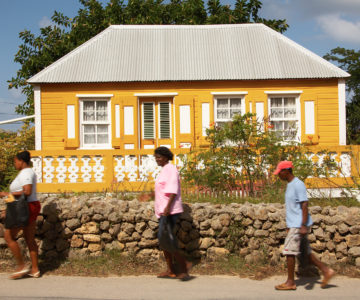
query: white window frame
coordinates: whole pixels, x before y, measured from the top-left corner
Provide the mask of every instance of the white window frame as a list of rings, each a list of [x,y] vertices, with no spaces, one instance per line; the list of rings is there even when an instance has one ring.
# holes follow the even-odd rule
[[[246,113],[245,109],[245,98],[244,94],[238,95],[240,94],[232,94],[226,95],[225,93],[220,95],[219,95],[214,98],[214,118],[215,124],[230,122],[232,121],[232,118],[224,119],[218,119],[217,116],[217,108],[218,100],[223,99],[228,99],[228,101],[232,99],[232,98],[241,99],[241,110],[240,114],[243,115]]]
[[[288,93],[280,92],[276,93],[272,92],[264,92],[268,94],[268,115],[270,123],[271,121],[271,99],[274,98],[295,98],[296,118],[297,119],[285,119],[285,118],[277,120],[275,121],[296,121],[297,123],[297,129],[296,136],[295,140],[289,140],[284,142],[301,142],[301,112],[300,97],[300,93],[303,91],[295,91],[298,93]]]
[[[79,112],[80,116],[80,149],[112,149],[112,135],[111,126],[111,99],[107,98],[100,98],[90,97],[88,98],[81,98],[80,103],[80,108]],[[84,102],[95,102],[97,101],[106,101],[107,103],[108,117],[108,121],[106,122],[93,121],[88,123],[83,120],[83,110]],[[108,134],[109,136],[108,143],[104,144],[84,144],[84,130],[83,125],[87,125],[85,124],[104,125],[108,125]]]
[[[141,103],[141,112],[142,110],[141,119],[141,125],[142,135],[142,139],[147,140],[151,140],[156,139],[156,130],[155,126],[156,122],[155,115],[155,102],[151,101],[145,101]],[[153,127],[154,137],[152,138],[145,138],[144,131],[144,103],[152,103],[153,105],[153,120],[154,120],[153,124],[154,128]]]
[[[172,109],[171,102],[169,101],[159,101],[158,104],[158,136],[159,138],[157,139],[172,139]],[[170,125],[169,123],[170,129],[170,137],[168,138],[161,138],[160,133],[160,103],[168,103],[169,105],[169,115]]]

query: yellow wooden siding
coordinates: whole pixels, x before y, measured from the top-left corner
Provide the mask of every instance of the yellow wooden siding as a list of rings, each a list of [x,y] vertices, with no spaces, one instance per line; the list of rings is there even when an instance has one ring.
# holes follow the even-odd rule
[[[41,95],[41,99],[42,139],[42,148],[50,150],[60,149],[64,149],[64,137],[63,133],[65,126],[64,98],[60,94],[56,93],[47,93],[42,91]]]
[[[67,129],[66,116],[66,104],[75,104],[77,117],[76,124],[76,136],[79,140],[79,100],[75,94],[114,94],[111,98],[112,134],[112,144],[114,148],[124,149],[124,144],[133,144],[137,150],[139,140],[138,115],[138,98],[133,94],[138,93],[179,93],[174,98],[176,110],[175,114],[176,134],[176,148],[182,143],[191,143],[193,147],[206,145],[206,139],[202,135],[202,103],[210,103],[210,123],[214,122],[214,96],[210,92],[232,92],[237,91],[248,92],[244,95],[246,111],[249,111],[249,103],[252,102],[252,111],[256,112],[256,102],[263,102],[265,118],[268,114],[268,96],[264,91],[303,91],[300,95],[301,111],[301,123],[302,141],[306,142],[308,138],[305,134],[305,122],[304,101],[315,101],[315,141],[324,146],[339,144],[338,82],[335,78],[328,80],[289,80],[233,81],[164,82],[132,83],[104,83],[82,84],[47,84],[41,86],[42,130],[42,149],[65,149]],[[191,106],[191,134],[179,134],[179,113],[178,109],[181,103]],[[134,112],[134,135],[124,137],[124,106],[133,106]],[[120,105],[120,139],[115,138],[115,104]]]
[[[133,93],[128,93],[124,95],[121,92],[119,97],[120,109],[120,124],[123,126],[120,126],[120,148],[124,150],[125,144],[133,144],[135,149],[139,148],[138,147],[139,138],[138,133],[138,119],[137,117],[139,112],[138,111],[138,102],[137,97],[133,96]],[[133,118],[134,134],[132,135],[125,135],[124,128],[124,107],[133,107]],[[114,91],[115,95],[116,91]]]

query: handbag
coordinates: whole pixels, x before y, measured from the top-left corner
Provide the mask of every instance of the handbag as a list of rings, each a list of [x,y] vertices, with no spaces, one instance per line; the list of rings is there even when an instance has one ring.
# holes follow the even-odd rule
[[[6,203],[6,207],[5,226],[6,229],[17,228],[23,227],[28,225],[29,217],[29,209],[26,195],[23,194],[19,196],[15,196],[15,201],[9,202]]]
[[[178,251],[178,248],[177,241],[172,231],[171,225],[169,220],[167,216],[161,216],[160,218],[159,231],[158,236],[159,242],[159,246],[161,249],[171,253]]]

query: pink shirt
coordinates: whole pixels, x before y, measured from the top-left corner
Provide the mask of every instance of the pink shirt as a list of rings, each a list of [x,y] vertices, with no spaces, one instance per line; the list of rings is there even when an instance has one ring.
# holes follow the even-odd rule
[[[158,219],[164,211],[169,201],[169,194],[176,194],[174,201],[170,209],[170,213],[171,215],[183,212],[182,202],[181,200],[180,179],[177,167],[169,163],[162,168],[162,169],[155,182],[155,213]]]

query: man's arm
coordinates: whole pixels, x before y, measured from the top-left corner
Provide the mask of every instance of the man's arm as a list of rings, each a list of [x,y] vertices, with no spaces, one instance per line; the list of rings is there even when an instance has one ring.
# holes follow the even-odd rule
[[[302,210],[302,222],[300,230],[300,234],[307,234],[308,230],[307,226],[308,218],[308,201],[302,201],[304,202],[300,202],[300,203]]]

